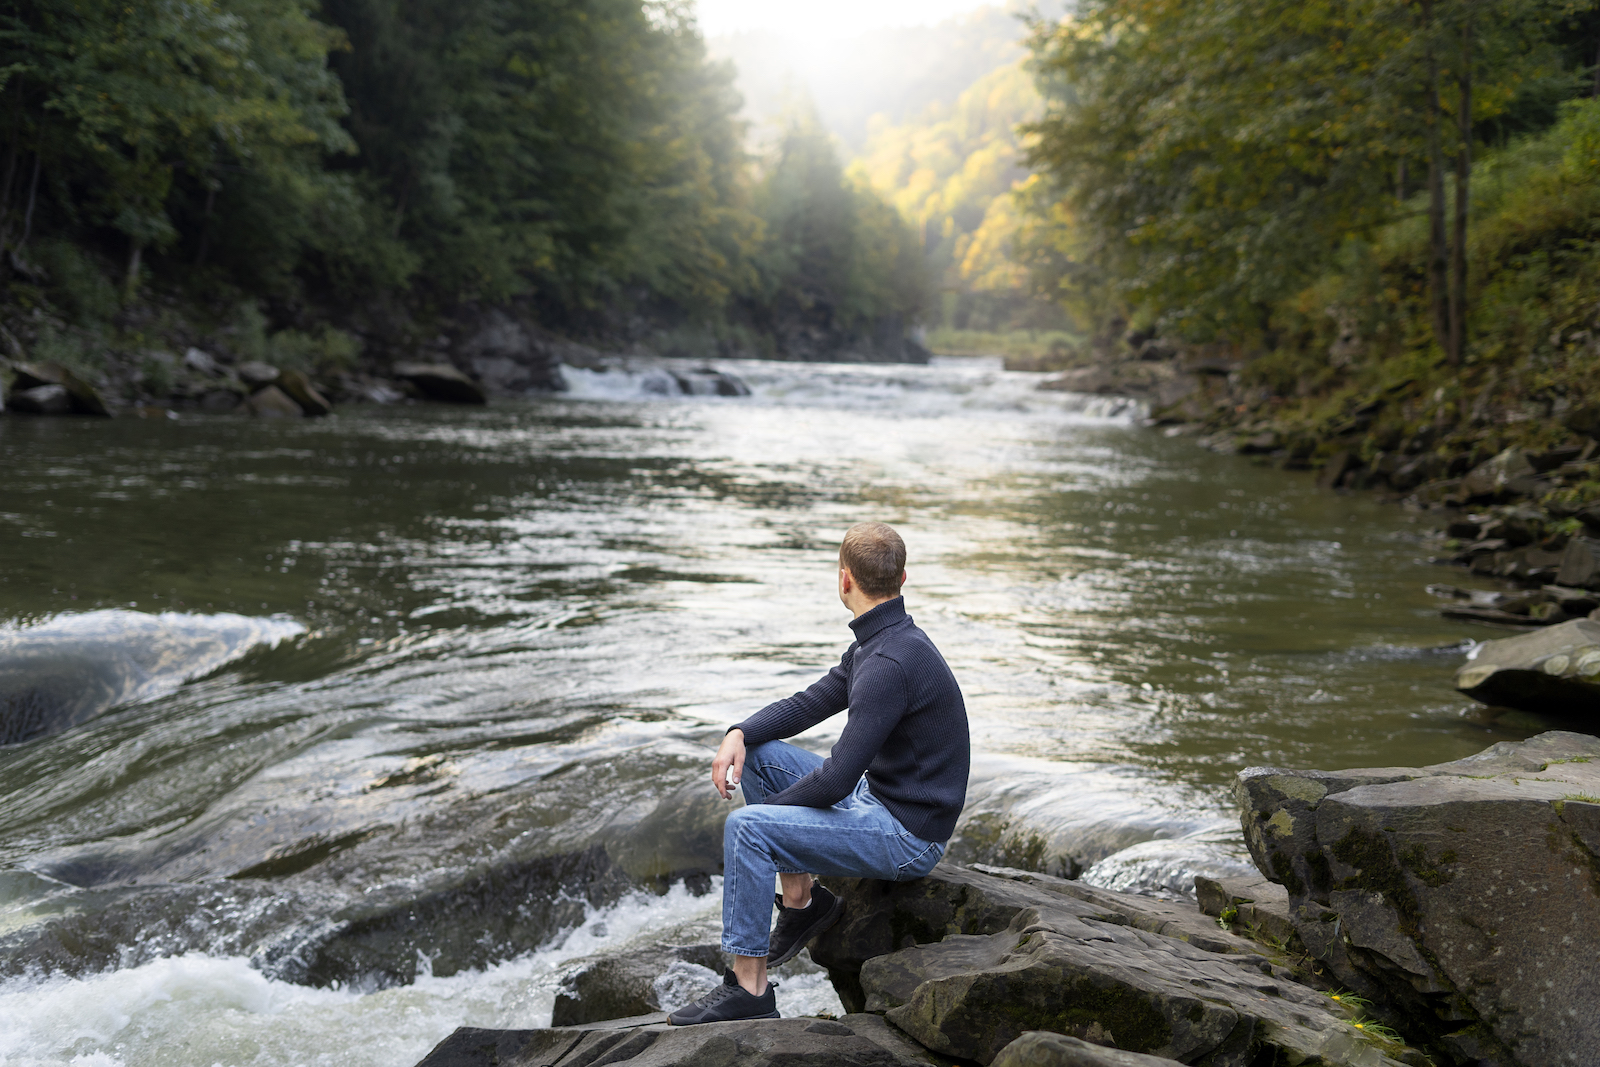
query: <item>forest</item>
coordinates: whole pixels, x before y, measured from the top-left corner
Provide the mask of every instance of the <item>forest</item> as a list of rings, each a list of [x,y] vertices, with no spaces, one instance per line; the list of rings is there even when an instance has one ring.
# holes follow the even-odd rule
[[[1591,423],[1600,386],[1600,73],[1600,18],[1589,0],[1447,0],[1280,3],[1269,0],[1098,0],[1069,22],[1035,23],[1031,46],[1046,113],[1032,127],[1027,159],[1036,172],[1021,249],[1035,281],[1068,307],[1103,355],[1160,337],[1175,345],[1208,346],[1241,362],[1247,393],[1236,411],[1211,413],[1212,425],[1268,419],[1307,452],[1355,416],[1368,429],[1361,451],[1495,450],[1512,441],[1548,445]]]
[[[928,294],[909,227],[865,185],[846,176],[834,145],[802,110],[763,159],[749,157],[729,65],[710,61],[688,5],[627,0],[275,0],[6,0],[0,10],[0,237],[13,335],[28,332],[33,356],[90,366],[102,351],[181,336],[230,335],[284,363],[329,368],[363,351],[401,353],[462,307],[511,306],[549,329],[631,343],[644,331],[658,348],[790,357],[902,338]]]

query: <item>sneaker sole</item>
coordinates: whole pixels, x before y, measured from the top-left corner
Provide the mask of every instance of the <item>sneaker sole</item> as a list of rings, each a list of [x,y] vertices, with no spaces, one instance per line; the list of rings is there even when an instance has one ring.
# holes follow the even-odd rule
[[[668,1018],[667,1025],[677,1027],[733,1022],[740,1022],[781,1018],[780,1012],[776,1011],[768,1013],[743,1017],[738,1019],[716,1020],[709,1020],[702,1022],[695,1022],[677,1023]]]
[[[843,908],[843,898],[836,895],[832,907],[799,937],[786,953],[776,957],[769,957],[767,964],[769,968],[775,968],[790,961],[813,940],[832,926],[841,916]]]

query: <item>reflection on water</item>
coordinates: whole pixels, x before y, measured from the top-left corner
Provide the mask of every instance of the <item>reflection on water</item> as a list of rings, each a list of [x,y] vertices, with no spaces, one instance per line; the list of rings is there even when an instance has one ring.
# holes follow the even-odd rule
[[[725,364],[753,387],[751,398],[663,397],[648,390],[649,369],[571,375],[572,395],[478,409],[351,409],[323,422],[0,420],[9,492],[0,520],[0,638],[118,618],[100,645],[109,664],[153,625],[194,633],[243,616],[259,631],[100,701],[70,729],[0,749],[0,945],[0,1012],[50,1013],[120,989],[122,1028],[30,1029],[0,1059],[61,1064],[81,1053],[132,1064],[193,1037],[191,1062],[291,1063],[352,1049],[373,1026],[395,1035],[384,1062],[402,1062],[462,1021],[531,1025],[549,1007],[511,974],[547,976],[569,931],[630,900],[665,924],[679,899],[710,907],[726,808],[706,783],[706,760],[724,724],[807,683],[836,660],[849,634],[833,591],[833,552],[844,527],[867,516],[896,524],[911,547],[908,607],[945,653],[968,695],[975,750],[973,796],[952,854],[1066,871],[1121,888],[1179,888],[1195,871],[1236,869],[1242,858],[1226,783],[1247,763],[1330,767],[1448,761],[1504,736],[1467,722],[1448,682],[1472,627],[1436,617],[1412,515],[1136,428],[1124,404],[1033,391],[1037,378],[977,365],[879,368]],[[183,1024],[168,1006],[214,975],[230,993]],[[207,1036],[224,1001],[242,1030],[226,1040]],[[428,1022],[388,1027],[402,1003]],[[824,723],[805,743],[826,746],[838,728]],[[640,885],[677,894],[639,899]]]

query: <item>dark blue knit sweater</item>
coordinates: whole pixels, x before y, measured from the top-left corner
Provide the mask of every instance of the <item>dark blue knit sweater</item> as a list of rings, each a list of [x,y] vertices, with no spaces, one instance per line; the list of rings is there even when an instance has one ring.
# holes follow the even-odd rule
[[[903,598],[894,598],[867,611],[849,623],[857,638],[830,672],[806,690],[767,706],[738,725],[748,746],[790,737],[849,707],[848,721],[830,756],[820,768],[765,801],[769,804],[826,807],[846,798],[866,772],[871,791],[907,830],[926,841],[945,842],[951,837],[964,803],[970,760],[969,732],[963,699],[954,676],[933,643],[905,611]]]

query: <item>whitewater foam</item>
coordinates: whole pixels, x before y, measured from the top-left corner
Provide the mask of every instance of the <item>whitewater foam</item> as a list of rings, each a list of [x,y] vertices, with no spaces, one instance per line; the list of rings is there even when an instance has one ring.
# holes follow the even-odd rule
[[[715,878],[711,893],[697,897],[678,884],[662,897],[638,891],[605,908],[589,909],[584,922],[539,950],[488,967],[447,976],[434,976],[424,959],[417,980],[408,986],[378,990],[307,987],[265,977],[242,957],[192,953],[80,978],[17,978],[0,984],[0,1067],[214,1067],[296,1067],[315,1063],[351,1067],[400,1067],[417,1061],[457,1027],[530,1028],[549,1025],[555,993],[562,987],[564,960],[621,945],[637,937],[720,914],[721,878]],[[786,1016],[843,1010],[824,974],[804,973],[785,978],[779,986],[779,1008]]]

